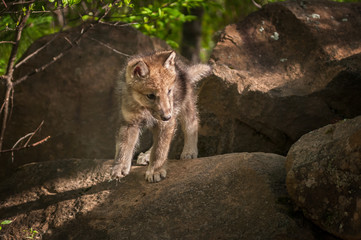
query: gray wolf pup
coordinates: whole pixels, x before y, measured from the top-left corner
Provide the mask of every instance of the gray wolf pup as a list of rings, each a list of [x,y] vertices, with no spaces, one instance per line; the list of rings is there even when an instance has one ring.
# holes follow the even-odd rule
[[[145,154],[149,161],[148,168],[145,175],[145,179],[149,182],[158,182],[165,178],[167,173],[164,165],[167,159],[170,145],[177,123],[177,118],[180,121],[184,135],[184,147],[181,155],[181,159],[187,159],[196,158],[198,154],[197,144],[198,138],[198,116],[196,106],[196,99],[193,88],[193,84],[211,73],[211,67],[204,64],[198,64],[190,66],[185,65],[176,55],[175,51],[160,51],[149,55],[132,57],[128,62],[124,72],[122,73],[123,79],[118,80],[118,88],[120,108],[120,128],[117,133],[116,140],[116,151],[112,174],[112,178],[121,178],[129,174],[133,154],[142,128],[146,127],[150,128],[153,134],[153,145]]]

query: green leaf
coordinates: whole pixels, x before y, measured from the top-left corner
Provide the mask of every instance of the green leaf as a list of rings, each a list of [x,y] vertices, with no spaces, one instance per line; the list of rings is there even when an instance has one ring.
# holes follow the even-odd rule
[[[169,40],[165,40],[167,41],[165,42],[173,48],[179,48],[179,44],[176,42],[172,40],[168,39]]]
[[[1,225],[5,225],[9,224],[13,222],[12,220],[5,220],[1,222]]]

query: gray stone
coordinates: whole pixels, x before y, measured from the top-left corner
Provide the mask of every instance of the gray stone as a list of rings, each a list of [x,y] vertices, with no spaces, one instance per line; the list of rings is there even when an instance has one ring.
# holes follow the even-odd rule
[[[290,195],[296,204],[303,210],[304,214],[323,229],[343,239],[361,239],[361,116],[353,119],[341,121],[335,124],[329,125],[309,133],[301,137],[291,148],[287,156],[287,188]]]
[[[358,29],[361,29],[360,3],[339,3],[328,1],[289,1],[266,5],[259,11],[253,13],[240,22],[226,27],[213,51],[210,61],[214,67],[213,76],[201,82],[199,86],[199,108],[201,123],[199,134],[199,151],[201,156],[205,156],[233,152],[270,152],[286,155],[291,145],[307,132],[346,118],[351,118],[361,115],[361,36]],[[347,23],[340,20],[345,16],[349,16]],[[272,38],[276,31],[279,39]],[[313,18],[314,14],[318,14],[320,18]]]

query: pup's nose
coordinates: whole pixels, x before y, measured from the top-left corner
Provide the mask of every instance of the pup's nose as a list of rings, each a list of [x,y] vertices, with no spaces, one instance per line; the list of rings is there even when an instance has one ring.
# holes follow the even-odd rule
[[[169,114],[170,115],[162,116],[161,115],[161,119],[164,121],[167,121],[171,119],[171,115]]]

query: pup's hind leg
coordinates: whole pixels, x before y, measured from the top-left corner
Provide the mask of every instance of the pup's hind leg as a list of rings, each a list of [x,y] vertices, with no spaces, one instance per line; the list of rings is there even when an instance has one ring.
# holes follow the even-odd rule
[[[180,157],[182,159],[190,159],[197,158],[198,154],[198,149],[197,145],[198,141],[198,114],[196,109],[195,102],[193,99],[188,100],[185,105],[180,114],[180,119],[182,128],[184,135],[184,145],[183,150]]]
[[[147,165],[149,163],[150,155],[152,150],[152,146],[151,148],[147,150],[147,151],[143,153],[143,152],[138,155],[137,162],[136,160],[137,165]]]

